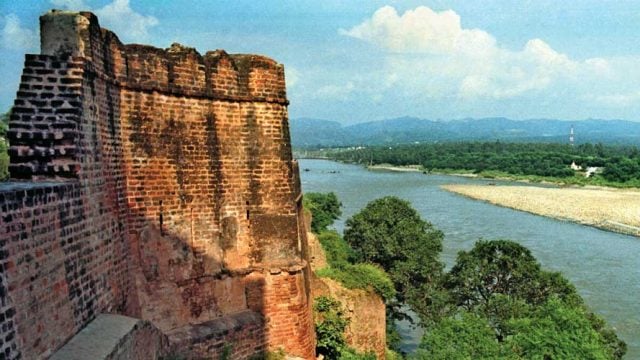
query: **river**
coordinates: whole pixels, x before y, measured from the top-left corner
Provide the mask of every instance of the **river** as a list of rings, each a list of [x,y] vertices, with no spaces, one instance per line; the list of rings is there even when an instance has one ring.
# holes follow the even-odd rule
[[[442,190],[439,186],[445,184],[482,184],[489,180],[440,175],[427,175],[417,172],[368,171],[362,167],[323,160],[311,160],[301,159],[300,164],[302,187],[304,192],[336,192],[343,205],[343,215],[335,224],[336,229],[342,233],[345,220],[376,198],[392,195],[408,200],[424,219],[432,223],[445,233],[441,258],[448,267],[452,266],[458,251],[471,249],[478,239],[508,239],[516,241],[530,249],[545,269],[561,272],[575,285],[589,307],[606,319],[608,323],[629,346],[625,359],[640,359],[640,238],[626,236],[572,223],[550,219],[465,198]],[[411,351],[416,347],[421,333],[420,329],[413,329],[405,324],[401,324],[401,332],[404,338],[403,349]]]

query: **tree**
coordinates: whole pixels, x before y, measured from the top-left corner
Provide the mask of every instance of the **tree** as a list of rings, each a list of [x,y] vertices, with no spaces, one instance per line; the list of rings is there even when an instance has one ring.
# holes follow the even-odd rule
[[[480,314],[463,310],[456,314],[444,318],[434,327],[428,330],[421,342],[416,358],[421,359],[615,359],[619,358],[608,345],[606,340],[591,324],[588,313],[582,308],[571,306],[556,297],[553,297],[539,306],[528,305],[523,302],[512,303],[504,309],[515,306],[519,310],[500,320],[508,336],[498,338],[492,320]],[[504,301],[511,301],[506,297],[498,296]]]
[[[477,242],[472,250],[468,252],[462,251],[458,254],[457,261],[446,277],[445,286],[451,293],[456,305],[469,310],[479,306],[484,307],[497,294],[505,295],[534,305],[544,303],[550,296],[555,295],[573,305],[581,305],[582,302],[574,287],[558,273],[544,272],[535,258],[527,248],[512,241],[504,240],[482,241]]]
[[[574,287],[561,274],[544,271],[528,249],[514,242],[506,240],[478,241],[472,250],[459,252],[456,263],[444,278],[443,286],[449,293],[449,312],[444,315],[444,319],[466,313],[472,313],[487,320],[494,332],[496,341],[502,344],[504,349],[511,349],[508,354],[526,358],[565,358],[573,352],[581,355],[573,358],[618,359],[626,352],[626,344],[607,328],[599,317],[589,312]],[[438,329],[443,324],[437,323],[434,328]],[[571,326],[565,325],[567,321],[572,322]]]
[[[511,334],[504,343],[503,348],[512,349],[520,358],[533,359],[612,359],[617,358],[615,351],[609,347],[605,338],[597,330],[593,328],[587,314],[583,308],[568,305],[559,299],[553,297],[540,306],[533,308],[529,316],[509,320],[507,325]]]
[[[414,359],[444,360],[455,359],[495,359],[500,357],[501,348],[495,337],[493,330],[489,325],[487,320],[475,314],[466,312],[457,317],[447,317],[440,322],[437,327],[432,329],[425,334]]]
[[[409,202],[392,196],[388,196],[371,202],[362,210],[346,221],[345,239],[353,248],[359,260],[375,262],[386,268],[391,268],[399,262],[405,261],[416,254],[414,250],[421,250],[419,255],[428,256],[438,267],[442,265],[437,260],[438,255],[442,248],[443,233],[435,228],[430,224],[421,219],[417,211],[410,206]]]
[[[314,233],[319,233],[326,229],[330,225],[342,214],[340,207],[342,206],[335,193],[332,192],[328,193],[308,193],[304,195],[303,202],[304,207],[312,212],[312,219],[311,228]]]
[[[345,239],[351,246],[358,261],[379,264],[389,275],[396,289],[396,302],[388,302],[388,313],[393,320],[407,318],[400,309],[401,304],[406,303],[411,306],[420,302],[429,304],[435,291],[435,287],[442,273],[443,265],[438,259],[442,246],[443,233],[435,228],[429,223],[422,220],[416,210],[412,208],[408,202],[395,197],[384,197],[371,202],[346,222]]]

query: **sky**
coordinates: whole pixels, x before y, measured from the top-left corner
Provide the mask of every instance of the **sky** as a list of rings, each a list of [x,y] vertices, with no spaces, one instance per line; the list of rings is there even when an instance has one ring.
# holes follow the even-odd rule
[[[50,9],[90,10],[97,15],[102,26],[114,31],[124,43],[141,43],[166,48],[175,41],[196,48],[201,52],[223,48],[230,53],[256,53],[270,56],[285,66],[290,118],[306,117],[334,120],[345,124],[406,116],[433,119],[504,117],[516,119],[549,118],[576,120],[591,118],[640,121],[640,1],[577,0],[573,1],[541,0],[504,1],[438,0],[411,1],[307,0],[248,1],[242,0],[40,0],[0,0],[0,111],[9,110],[18,87],[25,53],[39,53],[38,16]]]

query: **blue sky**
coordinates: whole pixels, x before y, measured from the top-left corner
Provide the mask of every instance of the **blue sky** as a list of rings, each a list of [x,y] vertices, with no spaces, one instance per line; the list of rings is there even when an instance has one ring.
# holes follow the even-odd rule
[[[232,53],[258,53],[267,55],[286,65],[290,118],[313,117],[349,123],[404,116],[438,119],[502,116],[518,119],[537,118],[556,118],[574,120],[592,118],[640,120],[640,1],[561,1],[553,0],[505,1],[436,0],[432,1],[324,1],[164,0],[0,0],[0,110],[8,109],[15,96],[25,53],[38,53],[38,16],[51,8],[90,10],[98,15],[102,26],[114,30],[125,43],[146,43],[165,48],[174,42],[196,47],[201,53],[220,48]]]

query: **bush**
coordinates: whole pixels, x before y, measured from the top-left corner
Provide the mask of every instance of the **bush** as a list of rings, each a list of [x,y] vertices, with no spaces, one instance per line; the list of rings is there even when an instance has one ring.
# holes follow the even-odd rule
[[[318,239],[326,255],[329,267],[316,271],[317,276],[330,278],[339,282],[349,289],[354,289],[373,290],[378,294],[386,301],[392,299],[396,294],[394,286],[392,281],[386,272],[378,265],[361,263],[357,264],[353,264],[353,250],[336,231],[323,231],[318,235]]]
[[[320,233],[333,223],[342,213],[340,209],[341,204],[334,192],[329,193],[308,193],[303,196],[303,206],[312,213],[312,219],[311,228],[313,232]]]
[[[315,299],[314,307],[314,311],[316,334],[316,354],[323,355],[326,359],[347,360],[375,360],[376,356],[372,353],[360,354],[352,348],[346,345],[346,341],[344,336],[344,332],[349,323],[348,319],[344,317],[344,312],[340,303],[336,300],[326,296],[321,296]]]
[[[353,250],[341,236],[336,231],[323,231],[318,235],[318,239],[325,253],[329,266],[336,268],[341,268],[353,263],[354,259]]]
[[[402,355],[395,351],[388,349],[385,352],[385,360],[401,360],[403,359]]]
[[[325,277],[330,278],[339,282],[347,288],[354,289],[373,290],[386,301],[393,299],[396,293],[393,283],[385,271],[378,266],[373,264],[357,264],[353,265],[349,264],[339,268],[330,267],[318,270],[316,274],[321,277]]]
[[[10,115],[11,110],[0,117],[0,181],[7,180],[9,176],[8,167],[10,161],[8,153],[9,144],[6,138],[6,132],[8,129],[8,122]]]
[[[262,352],[258,354],[254,355],[249,358],[251,360],[285,360],[286,358],[286,354],[282,349],[278,349],[280,350],[274,351]]]

